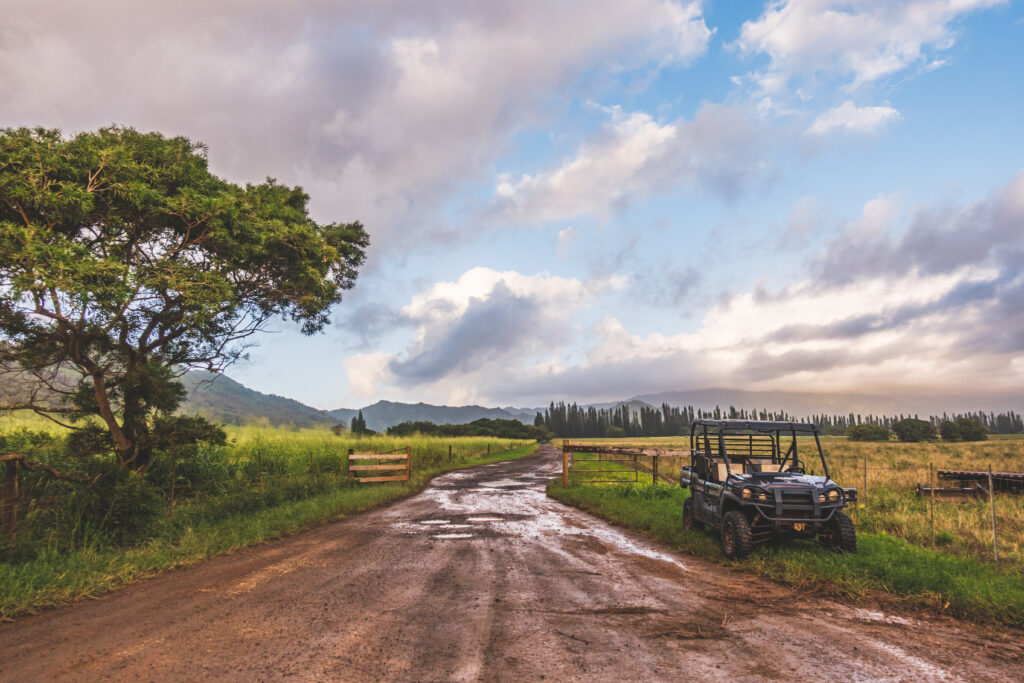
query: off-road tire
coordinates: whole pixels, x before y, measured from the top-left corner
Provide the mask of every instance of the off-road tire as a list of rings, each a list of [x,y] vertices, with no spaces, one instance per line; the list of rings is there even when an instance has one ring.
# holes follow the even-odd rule
[[[819,534],[820,541],[828,548],[843,552],[855,553],[857,548],[856,533],[854,525],[850,517],[845,513],[837,511],[832,518]]]
[[[694,499],[691,497],[684,502],[682,514],[682,525],[684,530],[693,531],[701,531],[704,527],[704,523],[697,519],[694,514]]]
[[[753,547],[752,533],[750,524],[746,517],[738,510],[727,512],[723,519],[721,530],[721,542],[724,553],[728,559],[738,560],[744,558],[750,553]]]

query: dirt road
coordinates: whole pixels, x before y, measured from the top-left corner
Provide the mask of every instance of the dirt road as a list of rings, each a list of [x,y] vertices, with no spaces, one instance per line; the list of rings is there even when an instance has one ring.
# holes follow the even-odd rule
[[[928,620],[882,613],[794,595],[783,587],[670,551],[547,499],[542,487],[560,465],[559,454],[547,446],[531,458],[447,474],[421,494],[389,507],[123,589],[100,599],[0,625],[0,680],[133,679],[511,680],[715,680],[1021,680],[1024,676],[1024,648],[1019,631],[1007,634],[942,618]]]

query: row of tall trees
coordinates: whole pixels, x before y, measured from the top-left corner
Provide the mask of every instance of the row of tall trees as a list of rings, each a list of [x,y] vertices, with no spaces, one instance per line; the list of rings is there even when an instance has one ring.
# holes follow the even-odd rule
[[[551,402],[547,409],[536,414],[533,425],[545,427],[557,436],[567,438],[617,436],[638,437],[687,435],[694,419],[728,419],[751,420],[806,421],[818,424],[824,434],[844,435],[848,428],[860,425],[870,425],[891,429],[898,423],[907,419],[920,419],[917,415],[879,416],[850,413],[843,415],[820,414],[800,417],[781,411],[736,409],[733,405],[725,409],[717,406],[712,410],[696,409],[692,406],[677,407],[662,403],[660,408],[644,405],[621,404],[608,408]],[[945,422],[975,421],[992,433],[1024,433],[1024,421],[1014,410],[999,414],[983,412],[933,416],[926,420],[937,428]]]

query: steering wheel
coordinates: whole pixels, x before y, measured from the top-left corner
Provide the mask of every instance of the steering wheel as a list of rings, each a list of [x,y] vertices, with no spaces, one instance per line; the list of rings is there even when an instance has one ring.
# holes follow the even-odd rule
[[[796,460],[793,465],[786,470],[787,472],[792,473],[805,474],[805,464],[801,460]]]

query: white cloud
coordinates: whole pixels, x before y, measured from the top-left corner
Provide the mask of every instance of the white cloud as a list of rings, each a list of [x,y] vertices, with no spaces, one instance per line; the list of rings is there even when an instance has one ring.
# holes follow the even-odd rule
[[[584,281],[541,273],[532,275],[477,267],[466,272],[456,281],[437,283],[413,297],[401,311],[402,318],[416,327],[415,338],[403,352],[390,354],[359,354],[346,360],[345,366],[353,392],[359,395],[443,396],[450,401],[474,400],[484,389],[477,384],[495,368],[514,369],[526,364],[555,373],[561,366],[556,358],[549,357],[550,350],[559,348],[566,343],[566,318],[604,292],[624,288],[626,279],[618,275]]]
[[[926,50],[944,50],[952,46],[955,38],[950,25],[957,18],[970,11],[999,4],[1006,0],[869,0],[857,2],[849,0],[786,0],[769,3],[759,19],[743,23],[738,45],[745,54],[763,53],[769,56],[770,62],[767,69],[755,75],[764,92],[775,92],[783,89],[791,78],[798,75],[832,74],[844,77],[852,76],[854,84],[867,83],[900,71],[923,58]]]
[[[516,130],[540,119],[556,96],[584,72],[692,61],[705,51],[711,33],[703,21],[699,3],[664,0],[581,0],[555,4],[534,0],[511,3],[482,3],[472,0],[428,4],[415,0],[292,3],[188,0],[143,3],[115,0],[98,5],[40,0],[9,0],[0,17],[0,125],[47,125],[78,131],[116,123],[193,137],[209,145],[213,169],[234,180],[259,180],[268,175],[306,187],[315,213],[322,220],[364,220],[374,237],[374,247],[407,248],[439,222],[440,204],[459,183],[486,172]]]
[[[727,196],[736,195],[764,166],[759,156],[761,144],[754,125],[744,108],[706,104],[701,107],[692,121],[681,119],[663,125],[644,112],[625,113],[613,106],[609,124],[593,139],[580,146],[573,157],[556,167],[523,176],[516,180],[501,175],[493,193],[496,211],[507,220],[541,222],[567,219],[586,214],[602,217],[634,199],[683,187],[705,186]]]
[[[621,278],[588,282],[552,276],[473,269],[454,282],[440,283],[414,298],[403,312],[419,321],[418,338],[401,354],[361,363],[356,372],[375,372],[374,387],[402,399],[466,400],[537,405],[552,399],[612,400],[664,390],[712,386],[817,391],[908,391],[962,394],[964,386],[1010,394],[1024,384],[1024,172],[987,199],[962,206],[923,207],[905,218],[901,196],[879,196],[865,203],[859,216],[846,224],[842,237],[826,245],[808,270],[810,277],[768,293],[759,288],[730,297],[710,307],[695,330],[677,334],[634,334],[616,317],[606,316],[590,329],[573,328],[574,312],[597,310],[595,293],[625,286]]]
[[[810,135],[822,136],[836,131],[863,134],[874,132],[889,123],[898,121],[902,118],[897,110],[888,106],[873,106],[857,107],[852,101],[848,100],[842,104],[823,113],[816,118],[806,132]]]

